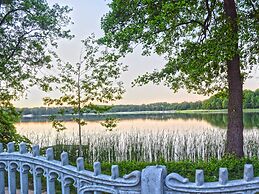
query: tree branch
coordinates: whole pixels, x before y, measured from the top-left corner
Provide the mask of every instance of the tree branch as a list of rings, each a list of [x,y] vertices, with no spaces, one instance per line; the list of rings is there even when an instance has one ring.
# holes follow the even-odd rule
[[[16,8],[18,9],[13,9],[7,12],[0,21],[0,26],[2,26],[7,17],[11,14],[18,11],[22,11],[32,15],[32,13],[25,9],[21,8]],[[1,5],[0,3],[0,7],[1,9]]]
[[[256,13],[256,9],[254,4],[252,0],[250,0],[250,2],[254,12]]]
[[[14,9],[7,12],[1,20],[0,22],[0,26],[2,26],[7,17],[11,14],[17,11],[20,11],[22,9],[18,8],[20,9]]]
[[[6,61],[9,61],[14,55],[18,48],[22,42],[25,36],[29,34],[34,31],[39,30],[37,29],[33,29],[21,35],[18,39],[17,43],[16,43],[14,48],[11,53],[6,59]]]
[[[207,36],[207,32],[209,28],[211,18],[212,14],[212,11],[209,4],[209,0],[205,0],[205,3],[207,11],[207,16],[203,24],[203,39],[202,37],[201,41],[205,39]]]
[[[203,27],[203,23],[199,21],[195,20],[191,20],[189,21],[183,22],[176,25],[162,30],[158,30],[154,32],[154,34],[158,34],[162,32],[164,32],[170,30],[174,27],[175,28],[185,25],[187,25],[193,23],[199,24],[202,28]]]
[[[259,11],[256,7],[256,6],[252,0],[250,0],[251,5],[253,10],[250,14],[249,12],[249,17],[251,18],[255,18],[253,19],[259,20]]]

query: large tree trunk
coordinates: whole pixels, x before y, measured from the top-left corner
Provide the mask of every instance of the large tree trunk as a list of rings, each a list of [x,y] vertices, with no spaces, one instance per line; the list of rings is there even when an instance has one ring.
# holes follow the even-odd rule
[[[226,153],[234,154],[239,157],[244,157],[243,146],[243,120],[242,97],[242,91],[243,93],[242,85],[243,87],[242,79],[240,71],[240,58],[237,52],[238,50],[238,29],[237,18],[236,5],[234,0],[224,0],[224,7],[225,13],[229,20],[231,24],[232,31],[233,37],[232,37],[234,42],[233,46],[236,51],[236,53],[231,60],[227,61],[227,67],[229,96],[228,111],[228,123],[227,138]]]

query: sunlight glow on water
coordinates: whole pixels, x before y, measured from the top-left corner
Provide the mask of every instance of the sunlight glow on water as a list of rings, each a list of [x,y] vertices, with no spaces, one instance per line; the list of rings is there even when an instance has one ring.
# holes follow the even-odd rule
[[[169,132],[172,131],[177,131],[181,130],[182,132],[197,131],[201,129],[215,128],[210,124],[205,121],[199,120],[190,120],[176,119],[162,120],[140,119],[126,119],[124,120],[119,120],[118,124],[114,131],[119,132],[124,132],[137,131],[141,132],[160,131],[164,130]],[[16,124],[17,130],[20,134],[24,134],[25,135],[31,133],[45,133],[43,134],[54,133],[55,135],[55,129],[53,129],[50,122],[21,122]],[[83,132],[88,133],[102,133],[107,130],[102,126],[101,127],[100,121],[89,121],[87,125],[82,127]],[[65,122],[66,129],[63,133],[71,134],[77,132],[78,127],[76,123],[68,121],[70,122]]]
[[[192,119],[188,120],[178,119],[157,120],[147,119],[123,119],[125,120],[120,120],[116,128],[112,132],[108,131],[102,126],[101,127],[100,121],[89,121],[87,125],[82,127],[82,135],[107,135],[123,133],[136,133],[147,134],[154,133],[158,134],[163,133],[179,133],[186,134],[191,132],[194,133],[200,133],[205,129],[214,129],[216,128],[205,121]],[[42,143],[45,144],[55,144],[55,139],[59,136],[73,137],[77,140],[78,130],[78,125],[74,122],[64,122],[67,129],[63,131],[58,133],[55,129],[52,128],[51,122],[21,122],[16,124],[17,131],[21,134],[26,136],[34,142],[32,143],[38,143],[39,139],[45,139],[50,142]]]
[[[151,134],[156,136],[171,135],[199,135],[217,131],[225,133],[227,120],[225,114],[199,114],[182,114],[162,115],[163,114],[155,116],[148,116],[128,118],[120,118],[117,127],[111,132],[106,130],[100,123],[102,121],[93,120],[88,121],[88,124],[82,127],[82,134],[86,139],[91,136],[95,137],[99,136],[107,137],[113,135],[133,135],[140,134],[142,137]],[[76,123],[70,121],[64,122],[67,129],[58,133],[52,126],[52,122],[33,122],[21,122],[16,124],[17,132],[26,136],[34,143],[38,143],[42,145],[52,145],[58,142],[54,142],[61,137],[70,141],[77,141],[78,137],[78,127]],[[245,114],[245,121],[244,121],[246,129],[252,129],[259,130],[259,113],[255,114]]]

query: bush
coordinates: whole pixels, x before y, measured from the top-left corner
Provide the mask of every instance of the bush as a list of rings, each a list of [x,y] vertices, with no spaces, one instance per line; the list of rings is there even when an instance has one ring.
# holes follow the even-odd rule
[[[130,173],[135,170],[141,170],[150,165],[166,165],[168,174],[173,172],[179,174],[184,177],[188,178],[191,182],[195,180],[195,173],[196,169],[204,169],[205,181],[218,181],[219,168],[227,168],[229,175],[229,180],[241,179],[243,178],[244,164],[253,164],[255,176],[259,176],[259,159],[255,157],[249,158],[237,158],[233,156],[226,156],[219,160],[215,158],[211,158],[206,161],[202,160],[192,161],[191,160],[173,161],[165,162],[167,161],[162,160],[155,162],[149,162],[127,161],[115,162],[111,163],[106,161],[100,161],[102,168],[102,173],[110,175],[111,173],[111,165],[119,165],[120,176]],[[70,149],[74,148],[74,155],[69,155],[69,160],[71,165],[75,166],[76,157],[76,151],[75,146],[66,146],[62,148]],[[59,146],[54,146],[55,159],[60,161],[60,154],[62,153],[61,149],[61,145],[57,145]],[[93,170],[93,165],[86,161],[85,164],[85,168],[89,170]],[[43,148],[42,152],[47,148]]]
[[[15,122],[19,121],[19,113],[12,107],[5,107],[7,108],[0,107],[0,142],[6,145],[6,144],[10,142],[14,142],[17,144],[21,143],[22,142],[31,143],[29,139],[24,136],[19,135],[16,130],[14,124]]]
[[[106,162],[102,162],[102,173],[107,174],[111,174],[111,166],[115,164],[119,165],[120,175],[122,176],[131,172],[135,170],[140,170],[144,169],[147,165],[166,165],[168,174],[173,172],[179,174],[184,177],[188,178],[191,181],[195,181],[195,173],[196,169],[203,169],[204,171],[205,181],[211,182],[214,181],[218,181],[219,168],[228,168],[229,178],[230,180],[241,179],[243,178],[244,165],[248,163],[254,165],[255,171],[255,176],[259,176],[259,170],[259,160],[256,158],[245,158],[239,159],[232,156],[228,156],[220,160],[215,159],[211,159],[208,161],[203,161],[201,160],[196,162],[188,161],[162,162],[164,161],[158,162],[143,162],[125,161],[111,164]],[[91,170],[93,169],[92,165],[86,164],[86,168]]]

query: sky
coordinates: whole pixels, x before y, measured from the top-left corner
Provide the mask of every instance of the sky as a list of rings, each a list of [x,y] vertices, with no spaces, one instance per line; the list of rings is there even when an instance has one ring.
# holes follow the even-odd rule
[[[208,96],[199,95],[190,93],[182,89],[176,93],[161,84],[159,86],[151,84],[139,87],[131,87],[131,83],[138,75],[142,75],[146,72],[152,72],[152,70],[161,68],[165,63],[162,57],[154,55],[147,57],[142,56],[140,48],[138,48],[131,54],[129,54],[121,61],[129,67],[127,72],[123,73],[121,78],[124,83],[126,91],[122,99],[113,104],[143,104],[159,102],[168,102],[170,103],[175,102],[205,100]],[[71,40],[63,40],[59,41],[59,46],[57,52],[63,61],[68,61],[75,64],[78,61],[80,52],[82,47],[81,40],[93,33],[98,37],[102,37],[103,33],[100,25],[101,17],[110,10],[106,4],[110,2],[106,0],[48,0],[49,4],[57,3],[61,5],[67,5],[72,8],[71,17],[74,24],[69,27],[75,36],[75,38]],[[32,107],[43,106],[42,98],[48,96],[57,96],[56,92],[46,94],[36,88],[32,88],[29,92],[26,98],[15,103],[16,106],[21,107]],[[252,77],[245,82],[244,88],[254,90],[259,87],[259,69],[251,74]]]

